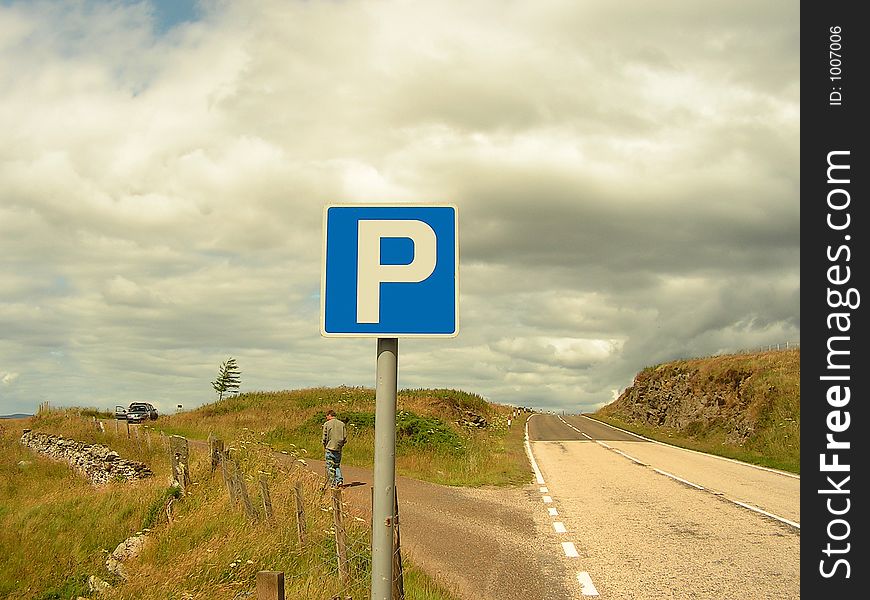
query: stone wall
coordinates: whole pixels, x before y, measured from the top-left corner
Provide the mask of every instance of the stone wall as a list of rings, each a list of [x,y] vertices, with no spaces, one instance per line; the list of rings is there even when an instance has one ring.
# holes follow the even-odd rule
[[[94,485],[99,485],[114,481],[129,481],[153,476],[152,471],[143,463],[120,458],[118,454],[106,446],[98,444],[88,444],[50,434],[40,433],[25,429],[20,439],[20,443],[43,455],[68,462],[70,466],[82,474]]]

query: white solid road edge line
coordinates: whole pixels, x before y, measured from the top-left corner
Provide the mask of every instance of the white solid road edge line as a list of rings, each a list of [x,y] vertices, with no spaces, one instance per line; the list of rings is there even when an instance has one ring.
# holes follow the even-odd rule
[[[584,596],[599,596],[598,592],[591,579],[588,573],[586,571],[577,573],[577,578],[581,588],[581,594]]]
[[[524,444],[526,452],[536,477],[536,480],[539,485],[544,485],[545,482],[543,477],[532,452],[529,440],[528,429],[528,423],[533,415],[532,415],[525,421],[525,437]]]

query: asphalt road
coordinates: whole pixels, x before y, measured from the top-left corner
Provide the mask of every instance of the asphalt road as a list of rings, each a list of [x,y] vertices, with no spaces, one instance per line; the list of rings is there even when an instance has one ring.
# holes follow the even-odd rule
[[[540,477],[541,502],[563,542],[570,545],[564,553],[585,594],[598,593],[601,598],[630,600],[747,598],[783,600],[800,597],[799,556],[799,477],[648,441],[582,416],[533,415],[529,421],[530,445]]]

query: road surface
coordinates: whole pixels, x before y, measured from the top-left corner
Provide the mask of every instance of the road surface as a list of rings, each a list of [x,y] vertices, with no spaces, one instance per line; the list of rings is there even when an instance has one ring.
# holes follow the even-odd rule
[[[799,556],[800,536],[799,477],[646,440],[586,417],[538,414],[530,417],[528,425],[530,448],[536,464],[542,507],[552,519],[551,526],[559,533],[565,554],[583,587],[581,593],[614,600],[751,598],[785,600],[800,597]]]

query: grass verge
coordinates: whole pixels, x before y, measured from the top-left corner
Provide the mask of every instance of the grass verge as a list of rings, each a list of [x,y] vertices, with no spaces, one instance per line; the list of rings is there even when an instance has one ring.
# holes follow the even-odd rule
[[[101,433],[76,410],[55,411],[26,423],[0,424],[0,597],[12,599],[66,600],[88,595],[87,578],[93,574],[113,585],[112,598],[151,600],[236,599],[253,597],[257,570],[284,571],[287,598],[329,600],[335,596],[367,599],[370,582],[369,527],[366,521],[349,511],[345,516],[351,577],[343,581],[338,575],[330,497],[320,495],[320,477],[300,468],[277,463],[271,448],[251,432],[227,440],[245,476],[252,501],[262,508],[255,483],[264,474],[269,482],[275,522],[261,518],[252,522],[238,506],[232,506],[219,471],[213,474],[204,448],[191,448],[192,483],[187,496],[179,497],[176,489],[169,487],[169,456],[161,435],[141,429],[139,435],[128,438],[124,427],[116,435],[113,424]],[[106,444],[125,458],[146,462],[156,475],[146,480],[94,487],[63,463],[40,457],[18,443],[22,426],[82,441]],[[125,538],[146,530],[148,542],[140,556],[124,565],[130,579],[123,580],[106,571],[105,557]],[[405,589],[409,600],[456,600],[406,559]],[[295,524],[295,482],[301,482],[305,501],[306,544],[299,544]],[[164,509],[169,498],[174,499],[171,521]]]

